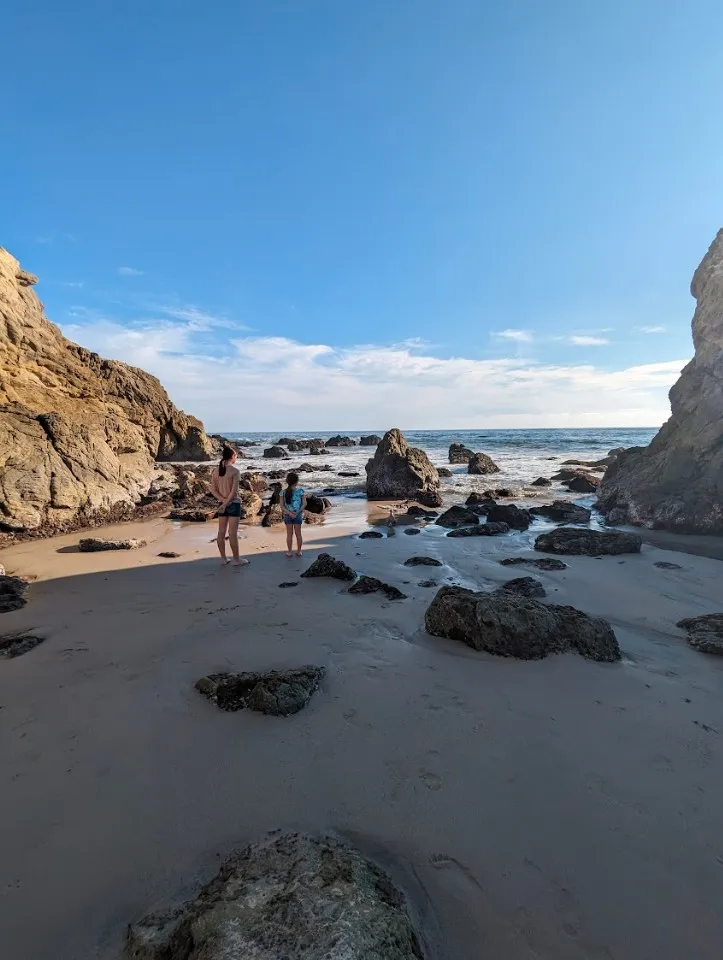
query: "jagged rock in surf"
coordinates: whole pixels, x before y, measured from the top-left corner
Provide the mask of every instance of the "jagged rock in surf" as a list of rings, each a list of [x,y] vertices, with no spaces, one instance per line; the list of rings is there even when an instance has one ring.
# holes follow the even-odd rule
[[[442,501],[439,491],[439,477],[424,451],[409,446],[399,429],[392,429],[386,433],[376,450],[373,458],[369,460],[366,466],[367,480],[367,497],[372,500],[387,499],[403,499],[412,500],[427,506],[440,506]]]

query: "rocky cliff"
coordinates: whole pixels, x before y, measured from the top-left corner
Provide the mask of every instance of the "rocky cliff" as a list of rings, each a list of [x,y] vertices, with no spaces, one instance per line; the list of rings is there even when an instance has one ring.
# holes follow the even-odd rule
[[[205,434],[201,422],[176,409],[157,379],[138,369],[105,359],[67,340],[44,315],[43,306],[32,289],[38,278],[21,269],[17,260],[0,247],[0,531],[45,530],[50,533],[105,519],[120,519],[131,515],[136,504],[145,495],[154,474],[154,460],[206,460],[216,455],[216,446]]]
[[[611,523],[630,523],[685,532],[723,534],[723,233],[721,229],[693,276],[691,291],[697,302],[692,324],[695,354],[670,392],[672,415],[647,448],[634,448],[622,454],[606,473],[599,494],[599,505]]]

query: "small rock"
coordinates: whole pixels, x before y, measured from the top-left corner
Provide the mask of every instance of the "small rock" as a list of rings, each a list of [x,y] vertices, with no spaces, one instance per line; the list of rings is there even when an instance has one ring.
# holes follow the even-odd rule
[[[98,552],[120,550],[134,550],[146,545],[146,541],[138,539],[122,539],[82,538],[78,545],[80,552]]]
[[[248,672],[238,674],[220,673],[201,678],[196,684],[197,689],[223,710],[232,711],[248,708],[262,713],[280,716],[290,716],[305,707],[318,687],[325,674],[325,668],[314,666],[279,671],[273,670],[266,673]]]
[[[282,446],[275,445],[263,450],[263,457],[267,459],[290,459],[289,453]]]
[[[177,558],[181,557],[181,554],[173,551],[163,551],[158,554],[159,557],[164,558]]]
[[[434,519],[439,516],[438,512],[431,510],[427,510],[420,506],[416,505],[413,505],[408,508],[407,513],[408,516],[430,519]]]
[[[0,635],[0,659],[11,659],[23,655],[44,641],[45,637],[40,636],[29,633],[17,632],[19,633]]]
[[[542,570],[549,571],[559,571],[567,568],[567,564],[562,561],[555,558],[541,558],[537,559],[529,558],[516,557],[514,558],[507,558],[500,561],[500,564],[505,566],[522,565],[530,565]]]
[[[673,570],[680,570],[684,568],[682,566],[676,563],[665,561],[659,561],[654,563],[654,566],[660,569]]]
[[[546,597],[546,592],[543,586],[539,581],[532,577],[520,577],[508,581],[499,587],[498,590],[515,594],[534,599]]]
[[[460,527],[452,530],[445,536],[454,538],[459,537],[493,536],[508,533],[510,529],[506,523],[498,522],[488,522],[476,526]]]
[[[701,652],[723,655],[723,613],[714,613],[691,618],[684,618],[675,625],[688,632],[688,641],[693,648]]]
[[[438,586],[438,581],[430,579],[419,582],[419,586],[425,588],[432,588]]]
[[[361,576],[357,582],[349,588],[348,593],[353,594],[367,594],[377,592],[382,592],[391,600],[406,599],[406,596],[394,586],[387,584],[377,578],[366,576]]]
[[[360,446],[376,446],[380,443],[382,438],[377,435],[367,435],[361,437],[359,443]]]
[[[416,535],[421,532],[419,528],[415,527],[407,527],[404,531],[405,535]]]
[[[381,539],[385,536],[380,532],[375,530],[363,531],[359,536],[359,539]]]
[[[601,483],[600,479],[590,474],[585,473],[581,473],[565,482],[565,486],[572,492],[585,493],[592,493],[597,491]]]
[[[569,501],[561,500],[557,500],[552,503],[531,508],[529,512],[533,515],[537,516],[541,516],[554,521],[572,523],[587,523],[591,518],[591,511],[585,508],[579,506]]]
[[[635,534],[607,531],[603,532],[576,528],[559,528],[551,532],[538,536],[533,547],[540,551],[560,554],[598,556],[605,555],[616,555],[641,552],[642,538]]]
[[[449,478],[453,476],[453,474],[451,470],[445,467],[440,467],[436,469],[440,477]]]
[[[22,608],[27,602],[27,583],[24,579],[17,577],[4,575],[0,575],[0,613],[9,612]]]
[[[434,558],[426,556],[414,556],[407,559],[404,563],[405,566],[430,566],[439,567],[443,566],[442,562]]]
[[[349,472],[341,471],[337,473],[337,476],[342,477],[350,478],[351,477],[359,477],[361,473],[355,472]]]
[[[298,585],[298,581],[293,581],[289,582],[283,582],[279,584],[279,588],[292,588],[297,586]]]
[[[545,487],[552,485],[552,481],[548,478],[543,477],[539,477],[532,482],[532,486]]]
[[[334,558],[330,555],[326,553],[321,553],[306,571],[301,574],[301,578],[307,578],[328,577],[346,581],[350,581],[356,579],[356,573],[345,563]]]
[[[217,513],[217,509],[179,508],[170,511],[168,519],[183,522],[207,522],[215,518]]]

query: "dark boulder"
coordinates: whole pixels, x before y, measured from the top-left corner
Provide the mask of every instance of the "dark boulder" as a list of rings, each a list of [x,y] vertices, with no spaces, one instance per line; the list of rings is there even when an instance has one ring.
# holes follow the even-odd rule
[[[125,949],[125,960],[291,960],[296,957],[305,960],[360,960],[364,958],[384,960],[422,960],[424,954],[402,894],[388,876],[356,850],[334,838],[275,833],[226,859],[215,878],[192,900],[175,909],[149,915],[129,928]]]
[[[491,499],[498,499],[496,498],[508,499],[521,496],[522,491],[514,488],[500,487],[502,488],[491,488],[484,491],[482,496]]]
[[[360,438],[359,445],[362,446],[376,446],[380,443],[382,438],[376,435],[365,435]]]
[[[474,452],[462,444],[460,443],[452,443],[449,448],[448,455],[449,462],[452,464],[467,464],[474,455]]]
[[[537,559],[518,557],[513,558],[507,558],[500,560],[500,564],[506,566],[526,565],[535,567],[535,568],[547,571],[558,571],[567,569],[567,564],[558,559],[545,557]]]
[[[29,632],[19,632],[15,633],[0,635],[0,659],[12,659],[23,655],[44,641],[45,637]],[[3,612],[2,603],[2,596],[0,596],[0,612]]]
[[[603,532],[584,529],[563,527],[538,536],[533,547],[538,551],[569,555],[583,555],[594,556],[639,553],[642,545],[642,538],[635,534],[607,531]]]
[[[408,516],[430,519],[434,519],[439,516],[438,512],[424,509],[424,508],[417,505],[413,505],[408,508],[407,513]]]
[[[479,519],[476,513],[466,507],[458,505],[454,505],[439,516],[435,521],[438,525],[449,528],[475,525],[479,523]]]
[[[509,528],[507,524],[502,522],[488,522],[474,526],[467,526],[459,527],[450,531],[446,536],[456,538],[464,537],[491,536],[505,534],[509,532]]]
[[[322,514],[328,511],[332,506],[331,501],[326,498],[313,495],[307,495],[306,504],[306,508],[309,512],[317,514]]]
[[[375,530],[368,530],[370,531],[365,531],[360,534],[359,539],[380,539],[385,536],[380,532]]]
[[[552,481],[548,478],[543,477],[539,477],[532,482],[532,486],[545,487],[552,485]]]
[[[352,447],[356,446],[356,442],[351,438],[347,436],[336,435],[326,441],[326,447]]]
[[[357,472],[338,471],[337,476],[346,478],[359,477],[361,473]]]
[[[415,527],[406,527],[404,531],[405,535],[417,535],[421,532],[419,528]]]
[[[262,713],[280,716],[290,716],[305,707],[326,673],[324,667],[306,666],[301,668],[279,671],[273,670],[266,673],[248,672],[237,674],[224,673],[214,674],[201,678],[196,684],[197,689],[223,710],[232,711],[248,708]]]
[[[269,459],[290,459],[289,454],[282,446],[275,445],[263,450],[263,457]]]
[[[423,556],[415,556],[407,559],[404,563],[405,566],[430,566],[439,567],[443,566],[442,562],[434,558]]]
[[[379,499],[409,499],[428,506],[437,506],[441,504],[441,497],[439,493],[439,477],[424,451],[409,446],[399,430],[393,429],[388,431],[376,449],[374,456],[366,465],[367,481],[367,497],[372,500]]]
[[[551,504],[547,504],[530,508],[530,514],[537,516],[541,516],[553,521],[580,524],[589,522],[591,518],[591,511],[566,500],[556,500]]]
[[[376,578],[368,576],[361,576],[358,581],[349,588],[347,592],[356,595],[360,595],[381,592],[390,600],[406,599],[406,595],[395,587],[384,582]]]
[[[356,573],[344,562],[336,559],[326,553],[321,553],[314,561],[308,569],[301,574],[301,578],[307,578],[328,577],[345,581],[350,581],[356,579]]]
[[[18,577],[6,575],[0,575],[0,613],[10,612],[22,608],[27,602],[27,582],[23,579]]]
[[[158,554],[158,557],[166,559],[172,559],[179,558],[182,556],[180,553],[173,551],[163,551]]]
[[[505,523],[512,529],[525,530],[530,526],[532,519],[529,511],[518,507],[513,504],[503,505],[499,504],[495,504],[495,506],[488,509],[487,514],[488,522]]]
[[[541,582],[533,577],[520,577],[508,581],[499,587],[498,590],[509,593],[513,593],[520,596],[536,599],[546,597],[546,592]]]
[[[687,631],[688,635],[688,641],[693,648],[701,652],[723,655],[723,613],[713,613],[705,615],[683,619],[677,623],[678,627]]]
[[[581,473],[565,482],[565,485],[569,491],[580,493],[593,493],[597,491],[601,482],[599,478],[587,473]]]
[[[437,467],[437,471],[440,478],[449,478],[453,476],[452,471],[445,467]]]
[[[314,446],[310,448],[309,453],[310,456],[316,456],[329,455],[330,451],[323,447],[318,447]]]
[[[477,592],[458,587],[441,587],[425,614],[425,628],[431,635],[460,640],[476,650],[523,659],[540,659],[550,654],[575,649],[587,658],[604,662],[620,660],[619,646],[610,625],[603,619],[589,616],[569,606],[547,605],[536,600],[500,591],[489,594]]]
[[[483,494],[473,493],[466,499],[466,505],[476,513],[476,514],[486,516],[490,509],[496,506],[496,501]]]
[[[475,453],[468,462],[468,473],[476,475],[486,475],[500,472],[500,468],[490,457],[483,453]]]

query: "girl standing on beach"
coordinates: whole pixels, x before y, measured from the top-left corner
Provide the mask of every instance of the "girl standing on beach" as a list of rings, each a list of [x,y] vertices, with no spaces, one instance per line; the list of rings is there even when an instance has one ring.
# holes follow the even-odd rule
[[[292,542],[295,533],[297,548],[296,553],[297,557],[302,557],[302,533],[303,513],[306,507],[306,496],[304,490],[298,486],[299,478],[296,473],[290,472],[286,479],[287,486],[282,497],[283,520],[286,526],[287,557],[292,557]]]
[[[234,466],[237,456],[236,452],[226,444],[222,451],[222,458],[218,466],[212,471],[211,482],[211,493],[221,505],[218,515],[218,530],[217,543],[223,566],[229,563],[225,547],[227,531],[232,554],[234,566],[246,565],[250,561],[239,558],[238,529],[241,511],[241,502],[239,492],[240,470]]]

